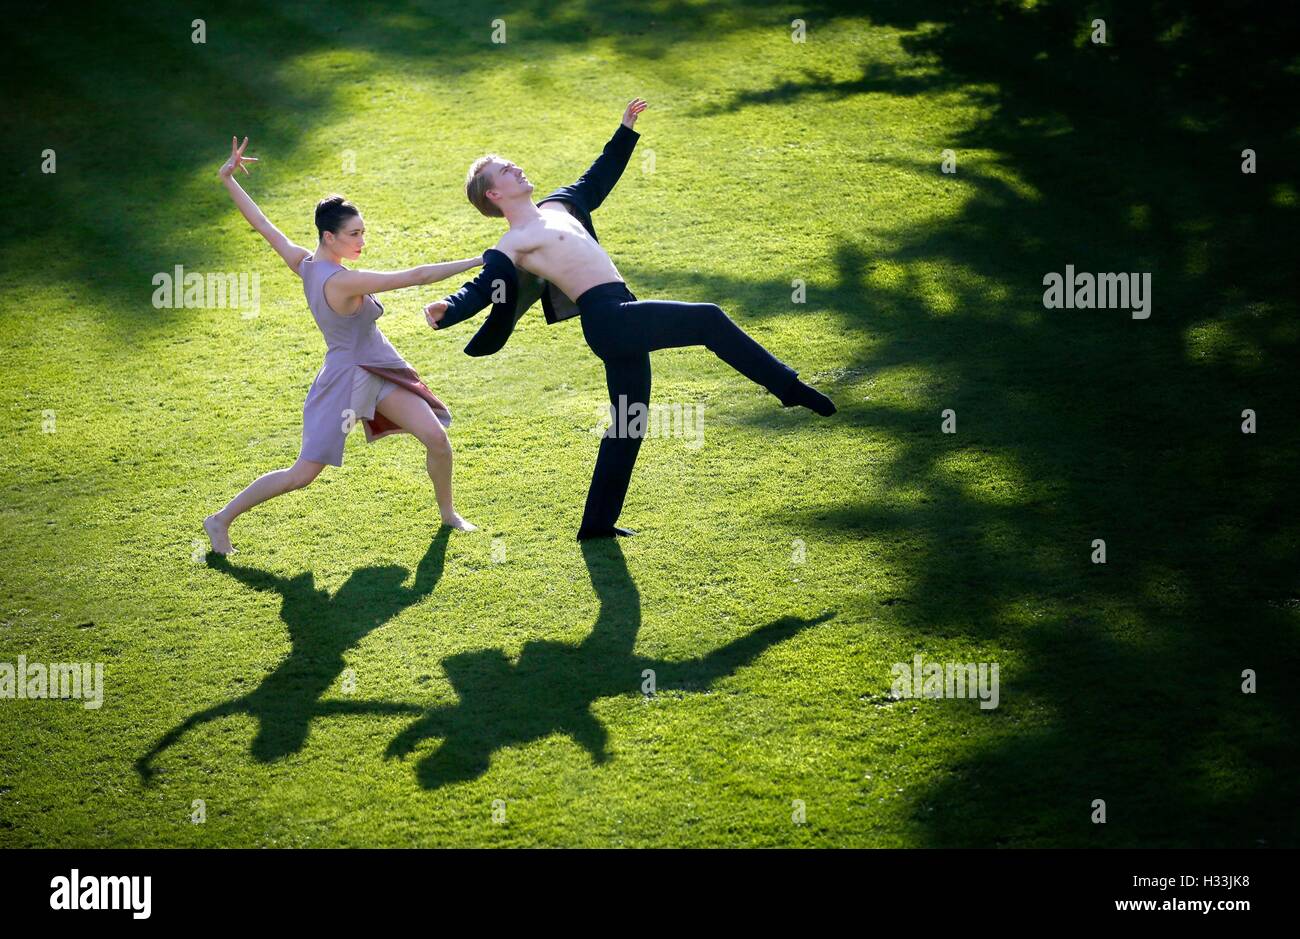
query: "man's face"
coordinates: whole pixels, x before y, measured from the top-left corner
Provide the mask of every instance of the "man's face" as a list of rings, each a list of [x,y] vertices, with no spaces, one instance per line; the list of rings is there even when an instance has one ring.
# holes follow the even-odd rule
[[[521,195],[526,196],[533,192],[534,187],[520,167],[508,160],[495,160],[484,170],[493,174],[488,192],[497,200],[508,199]]]

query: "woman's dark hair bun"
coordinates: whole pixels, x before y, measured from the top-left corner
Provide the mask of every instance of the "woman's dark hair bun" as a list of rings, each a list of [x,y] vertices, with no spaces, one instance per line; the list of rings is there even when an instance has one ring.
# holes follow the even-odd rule
[[[335,194],[321,199],[316,206],[315,215],[315,224],[318,231],[318,237],[322,238],[326,231],[338,233],[346,219],[360,214],[358,208],[341,195]]]

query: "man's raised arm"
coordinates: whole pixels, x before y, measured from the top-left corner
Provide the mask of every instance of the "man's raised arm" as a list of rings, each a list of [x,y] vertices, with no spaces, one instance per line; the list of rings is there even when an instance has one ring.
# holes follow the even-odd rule
[[[632,128],[638,116],[648,105],[643,99],[635,98],[626,108],[620,125],[599,156],[585,173],[573,184],[555,193],[557,197],[562,195],[579,203],[590,213],[598,208],[612,190],[624,171],[640,135]]]

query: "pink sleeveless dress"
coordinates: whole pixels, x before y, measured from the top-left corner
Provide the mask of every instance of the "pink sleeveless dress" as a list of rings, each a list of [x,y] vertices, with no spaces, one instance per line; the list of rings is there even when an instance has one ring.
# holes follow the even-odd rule
[[[359,423],[363,428],[368,443],[388,435],[407,431],[376,412],[376,404],[399,386],[425,399],[436,418],[446,427],[451,424],[451,415],[445,404],[432,393],[381,332],[375,322],[383,313],[383,307],[372,294],[364,296],[357,313],[345,317],[333,311],[325,297],[324,286],[329,277],[345,269],[341,265],[306,258],[299,268],[308,305],[328,347],[324,363],[312,383],[304,404],[301,458],[341,467],[346,436]]]

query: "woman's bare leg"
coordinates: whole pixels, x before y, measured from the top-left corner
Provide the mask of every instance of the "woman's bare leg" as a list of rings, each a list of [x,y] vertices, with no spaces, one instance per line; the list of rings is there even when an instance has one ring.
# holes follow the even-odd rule
[[[212,550],[219,554],[229,554],[233,551],[228,532],[229,526],[237,516],[259,504],[284,493],[304,488],[318,476],[326,464],[299,458],[291,467],[266,473],[249,485],[217,513],[209,516],[204,520],[204,526],[212,545]]]
[[[426,469],[433,484],[443,523],[460,530],[473,531],[476,527],[461,517],[455,510],[452,487],[452,449],[445,430],[435,417],[426,401],[412,392],[399,388],[389,393],[376,406],[377,411],[419,439],[426,447]]]

